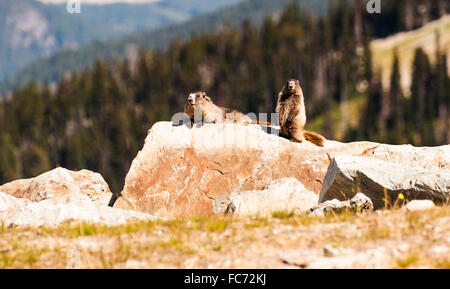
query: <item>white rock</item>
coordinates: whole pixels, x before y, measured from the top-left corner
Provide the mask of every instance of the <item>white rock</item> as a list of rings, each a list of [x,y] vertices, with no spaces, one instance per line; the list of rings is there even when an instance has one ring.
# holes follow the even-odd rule
[[[239,192],[231,195],[231,201],[229,206],[229,210],[234,206],[234,214],[241,216],[249,216],[254,215],[265,216],[269,215],[273,212],[280,211],[293,212],[298,213],[305,212],[312,206],[318,203],[318,195],[306,189],[301,182],[294,178],[283,178],[271,182],[265,189]]]
[[[26,199],[20,199],[0,192],[0,223],[6,226],[55,226],[61,223],[70,221],[77,222],[99,223],[107,225],[116,225],[123,224],[129,221],[136,220],[157,220],[154,216],[148,214],[126,210],[117,209],[105,206],[97,206],[88,199],[84,200],[77,199],[77,202],[67,203],[55,203],[51,200],[46,200],[39,202],[33,202]]]
[[[435,204],[430,200],[412,200],[406,204],[405,208],[410,211],[418,211],[431,209],[435,207]]]
[[[67,203],[75,201],[77,199],[84,200],[87,198],[97,205],[106,207],[112,195],[108,185],[100,174],[88,170],[72,171],[59,167],[38,176],[34,178],[18,180],[0,186],[0,191],[11,195],[18,198],[24,198],[34,202],[38,202],[49,199],[53,200],[54,203]]]

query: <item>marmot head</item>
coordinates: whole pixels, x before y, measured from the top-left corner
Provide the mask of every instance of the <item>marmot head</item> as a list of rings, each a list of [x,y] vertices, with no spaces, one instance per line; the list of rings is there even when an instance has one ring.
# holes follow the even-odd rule
[[[198,91],[196,92],[190,93],[187,99],[189,105],[193,106],[201,104],[205,102],[206,101],[212,102],[212,101],[206,94],[206,92],[202,91]]]
[[[283,93],[288,94],[294,93],[300,86],[299,80],[294,79],[290,79],[286,81],[283,91]]]

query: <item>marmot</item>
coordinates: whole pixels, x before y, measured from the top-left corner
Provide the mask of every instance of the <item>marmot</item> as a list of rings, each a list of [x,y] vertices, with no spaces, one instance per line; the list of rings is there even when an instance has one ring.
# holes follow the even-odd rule
[[[288,138],[292,141],[301,142],[305,139],[319,146],[324,146],[325,138],[319,134],[309,131],[303,130],[306,122],[306,114],[303,93],[299,81],[295,79],[289,79],[283,87],[279,94],[276,109],[279,116],[279,121],[281,132],[281,136]]]
[[[271,124],[267,122],[262,122],[253,120],[248,116],[236,110],[222,107],[218,106],[214,104],[210,97],[207,96],[205,92],[201,91],[197,91],[189,94],[187,101],[184,108],[184,112],[188,115],[192,123],[194,122],[194,115],[196,110],[200,110],[202,118],[205,123],[232,123],[255,124],[261,124],[270,126]]]

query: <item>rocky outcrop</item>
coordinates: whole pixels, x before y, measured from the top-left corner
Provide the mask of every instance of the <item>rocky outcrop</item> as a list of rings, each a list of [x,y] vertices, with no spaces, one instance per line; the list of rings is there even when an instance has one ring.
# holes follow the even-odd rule
[[[336,199],[326,201],[322,203],[311,208],[308,212],[308,214],[317,216],[321,216],[329,214],[337,214],[345,212],[356,213],[363,213],[373,211],[374,207],[372,202],[370,198],[361,193],[357,193],[356,195],[349,200],[345,201],[340,201]]]
[[[73,201],[77,197],[86,196],[95,204],[101,206],[106,206],[111,198],[111,192],[108,185],[100,174],[88,170],[72,171],[59,167],[33,178],[14,181],[0,186],[0,192],[6,193],[17,198],[24,198],[34,202],[39,202],[47,199],[51,199],[56,203],[61,203]]]
[[[112,195],[107,184],[100,174],[85,170],[76,172],[61,168],[57,168],[31,179],[19,180],[0,186],[0,224],[7,226],[40,226],[44,225],[51,226],[70,221],[98,223],[109,225],[121,224],[131,220],[152,220],[156,218],[148,214],[107,207],[108,202]]]
[[[361,192],[371,199],[376,209],[382,208],[386,205],[391,206],[397,203],[417,199],[427,199],[442,203],[449,199],[450,195],[450,170],[446,169],[439,169],[440,166],[430,169],[426,169],[405,164],[387,161],[366,157],[342,156],[336,156],[331,162],[324,180],[322,189],[319,198],[319,202],[323,202],[334,199],[343,200],[347,200],[353,197],[356,192]],[[442,164],[448,165],[447,161],[450,156],[450,152],[448,152],[447,159],[443,159]],[[431,153],[426,156],[430,157],[434,154]],[[385,205],[385,199],[388,199]]]
[[[255,195],[257,192],[240,194],[240,192],[262,190],[273,181],[282,178],[296,178],[306,189],[319,195],[331,159],[340,156],[364,156],[368,159],[386,160],[401,167],[412,167],[437,170],[449,170],[450,146],[431,148],[418,148],[408,145],[396,146],[367,142],[341,143],[327,140],[324,147],[318,147],[306,141],[302,143],[294,143],[277,135],[278,130],[256,125],[226,124],[206,124],[201,127],[173,126],[171,122],[158,122],[151,128],[142,149],[134,159],[125,181],[125,185],[120,197],[115,204],[116,208],[131,209],[167,217],[220,213],[224,212],[234,196]]]
[[[231,195],[229,204],[227,206],[226,213],[232,213],[241,216],[265,216],[274,212],[282,211],[286,212],[303,213],[313,206],[318,203],[318,195],[306,189],[301,182],[294,178],[283,178],[272,182],[262,190],[256,190],[239,192]]]

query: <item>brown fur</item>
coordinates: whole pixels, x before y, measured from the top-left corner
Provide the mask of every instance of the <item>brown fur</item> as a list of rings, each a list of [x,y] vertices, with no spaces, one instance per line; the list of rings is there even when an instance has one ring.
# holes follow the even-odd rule
[[[222,107],[218,106],[214,104],[210,97],[207,96],[205,92],[199,91],[190,94],[185,105],[184,112],[190,117],[192,122],[194,119],[194,113],[196,109],[201,110],[202,118],[205,123],[234,123],[253,124],[257,124],[272,125],[267,122],[263,122],[255,121],[246,115],[236,110]]]
[[[299,81],[294,79],[289,79],[283,87],[279,94],[277,104],[276,111],[279,115],[279,120],[281,132],[281,136],[288,138],[293,141],[297,142],[301,142],[305,139],[319,146],[324,146],[325,138],[319,134],[309,131],[304,130],[306,122],[306,113],[303,94]]]

